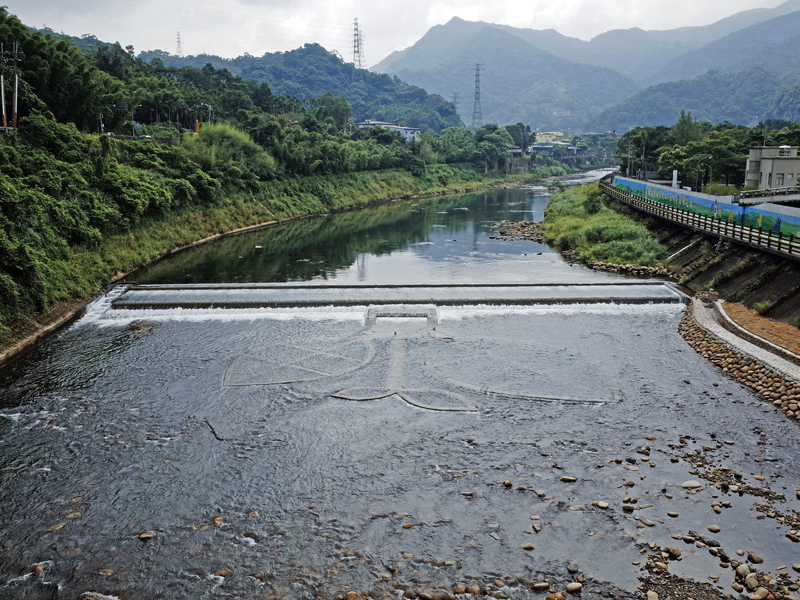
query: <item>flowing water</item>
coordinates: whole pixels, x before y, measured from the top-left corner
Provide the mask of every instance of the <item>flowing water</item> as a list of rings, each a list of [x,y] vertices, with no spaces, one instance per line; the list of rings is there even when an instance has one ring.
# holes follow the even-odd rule
[[[716,522],[722,530],[713,535],[731,557],[738,548],[760,553],[766,573],[799,561],[800,547],[786,538],[789,527],[764,513],[798,511],[793,491],[800,480],[798,428],[691,351],[676,332],[684,307],[678,292],[658,282],[638,282],[569,265],[544,245],[491,239],[499,221],[540,220],[548,198],[541,191],[516,189],[393,205],[305,220],[220,240],[176,255],[134,275],[141,288],[120,286],[91,306],[82,320],[0,372],[0,494],[4,514],[0,544],[0,598],[334,598],[354,589],[377,599],[478,583],[517,598],[545,598],[532,582],[546,580],[557,590],[582,573],[585,598],[636,598],[649,546],[681,545],[685,558],[669,563],[670,572],[729,591],[733,576],[704,548],[671,539]],[[768,485],[785,500],[723,493],[702,477],[713,467],[731,468],[755,490]],[[702,481],[699,491],[679,487],[688,478]],[[710,506],[716,497],[730,503],[717,515]],[[635,512],[621,510],[625,499],[638,498]],[[370,308],[358,298],[381,302]]]

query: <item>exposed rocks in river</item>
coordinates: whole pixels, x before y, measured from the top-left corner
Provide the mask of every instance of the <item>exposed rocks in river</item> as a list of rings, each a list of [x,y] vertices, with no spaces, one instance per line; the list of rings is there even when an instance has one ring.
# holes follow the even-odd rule
[[[497,236],[490,236],[490,239],[495,239],[507,241],[527,240],[542,244],[546,243],[546,239],[542,232],[538,223],[521,221],[515,223],[504,221],[499,226]]]

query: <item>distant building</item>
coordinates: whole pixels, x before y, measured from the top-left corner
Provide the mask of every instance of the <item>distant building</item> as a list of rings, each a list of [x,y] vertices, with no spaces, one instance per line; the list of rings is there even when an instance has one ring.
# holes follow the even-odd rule
[[[544,143],[553,142],[565,136],[564,132],[556,131],[549,132],[536,132],[536,143]]]
[[[512,145],[505,145],[507,153],[518,156],[522,156],[522,149],[520,146]]]
[[[417,128],[406,127],[391,123],[367,120],[357,124],[357,128],[361,130],[367,130],[373,127],[379,127],[398,132],[408,141],[418,141],[421,130]]]
[[[765,147],[750,148],[746,166],[746,178],[745,183],[746,187],[758,189],[786,187],[792,187],[796,185],[800,176],[800,157],[798,153],[799,146]]]

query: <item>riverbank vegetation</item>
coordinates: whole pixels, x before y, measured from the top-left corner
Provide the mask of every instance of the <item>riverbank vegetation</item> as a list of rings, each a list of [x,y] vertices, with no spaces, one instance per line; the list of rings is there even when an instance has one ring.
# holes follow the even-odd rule
[[[706,193],[730,194],[744,187],[746,162],[750,148],[763,146],[800,145],[800,123],[781,119],[768,119],[751,128],[725,121],[715,125],[707,121],[699,121],[689,112],[682,111],[679,120],[670,127],[662,126],[637,127],[627,132],[618,140],[616,156],[622,172],[634,176],[640,171],[659,175],[666,179],[671,179],[673,170],[677,170],[680,183]],[[799,180],[793,180],[785,185],[800,184]],[[767,188],[767,181],[762,186]]]
[[[552,197],[546,211],[542,230],[548,241],[563,252],[568,252],[586,262],[602,262],[654,266],[666,258],[666,251],[645,226],[607,207],[604,193],[599,191],[597,183],[571,188]]]
[[[420,177],[402,168],[333,175],[301,176],[261,181],[247,190],[223,185],[184,155],[166,152],[161,147],[82,136],[68,126],[50,123],[58,133],[64,127],[83,140],[71,155],[76,162],[60,161],[40,147],[33,147],[24,142],[36,119],[31,118],[15,137],[0,141],[0,154],[4,159],[0,181],[0,349],[31,331],[31,318],[39,322],[45,312],[76,299],[89,298],[115,277],[138,267],[170,251],[208,237],[255,224],[344,209],[397,198],[458,192],[565,173],[563,167],[537,167],[533,173],[513,176],[488,176],[474,169],[472,165],[430,165]],[[153,169],[141,169],[142,162],[149,161]],[[16,168],[15,178],[4,174]],[[103,158],[110,151],[117,159]],[[182,158],[187,164],[174,164]]]
[[[507,176],[512,159],[505,146],[513,139],[506,129],[490,124],[474,133],[461,126],[424,134],[417,140],[406,140],[397,132],[377,127],[362,131],[346,127],[353,110],[346,101],[328,94],[310,102],[273,94],[268,85],[251,82],[211,66],[166,68],[156,60],[148,64],[135,57],[132,48],[102,45],[84,54],[66,40],[30,30],[0,7],[0,42],[18,42],[25,61],[5,63],[5,77],[20,75],[18,129],[0,137],[0,345],[20,336],[29,322],[72,300],[89,298],[117,275],[135,268],[171,250],[226,231],[260,223],[337,210],[396,198],[468,190],[508,181],[560,175],[574,169],[553,160],[528,164],[521,175]],[[137,135],[97,135],[110,130]],[[208,123],[212,105],[215,123]]]

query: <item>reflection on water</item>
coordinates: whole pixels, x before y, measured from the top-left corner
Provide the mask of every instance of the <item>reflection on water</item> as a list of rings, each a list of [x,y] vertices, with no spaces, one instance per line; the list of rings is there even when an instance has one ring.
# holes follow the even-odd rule
[[[541,221],[549,198],[542,190],[511,189],[486,191],[462,196],[451,196],[385,205],[298,221],[226,238],[190,250],[132,274],[131,279],[141,283],[278,282],[299,281],[380,283],[513,280],[524,280],[533,262],[561,267],[564,262],[546,246],[526,241],[506,242],[489,239],[497,224],[503,221]]]

